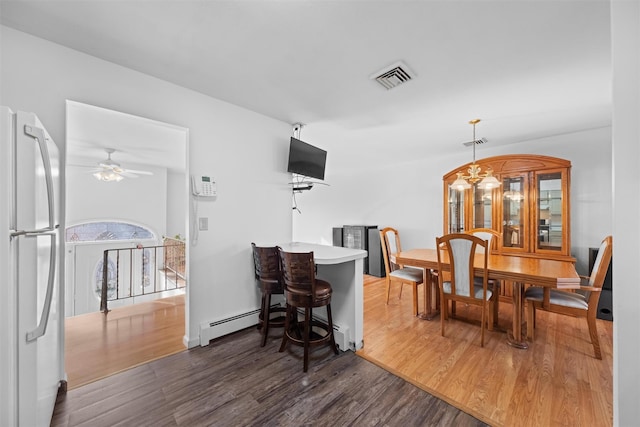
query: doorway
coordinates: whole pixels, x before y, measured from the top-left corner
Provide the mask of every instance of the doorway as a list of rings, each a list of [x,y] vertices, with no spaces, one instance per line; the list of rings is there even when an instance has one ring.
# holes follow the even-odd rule
[[[65,212],[67,229],[80,224],[136,224],[150,231],[151,238],[134,233],[123,237],[121,230],[107,230],[90,245],[95,258],[101,258],[104,249],[162,246],[167,239],[187,241],[188,235],[188,185],[187,162],[188,130],[182,127],[95,106],[68,100],[66,106],[67,120],[66,125]],[[83,245],[72,239],[73,232],[66,235],[73,240],[66,243],[65,281],[65,346],[66,371],[69,377],[69,388],[76,388],[70,370],[78,368],[78,359],[82,365],[105,365],[99,358],[114,351],[115,346],[137,353],[131,360],[131,367],[161,357],[164,350],[170,355],[178,349],[186,349],[182,343],[185,333],[185,293],[162,300],[160,296],[145,298],[142,304],[127,302],[112,305],[114,309],[105,315],[97,311],[95,301],[95,280],[87,280],[88,276],[82,272],[95,270],[96,261],[77,256]],[[123,333],[123,328],[143,324],[139,333],[151,337],[155,332],[148,327],[154,323],[143,319],[156,318],[158,310],[166,315],[176,342],[168,342],[148,350],[148,355],[140,355],[140,345],[134,334]],[[105,376],[104,370],[83,366],[84,371],[96,371],[96,379]],[[114,330],[120,338],[130,336],[131,343],[122,343],[108,333]],[[87,294],[93,296],[91,305],[84,303]],[[163,329],[162,334],[168,334],[163,323],[153,327]],[[123,369],[122,360],[113,373]],[[86,331],[78,330],[77,325],[87,326]],[[92,309],[75,310],[88,305]],[[187,265],[183,277],[188,277]],[[91,355],[84,353],[92,348]]]

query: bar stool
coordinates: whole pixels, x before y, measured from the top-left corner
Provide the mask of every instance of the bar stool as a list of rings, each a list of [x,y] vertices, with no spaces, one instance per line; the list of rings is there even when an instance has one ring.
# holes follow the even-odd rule
[[[303,371],[308,372],[309,348],[321,345],[329,345],[335,354],[339,354],[335,343],[331,310],[331,300],[332,290],[331,285],[327,282],[316,278],[314,257],[313,252],[297,253],[285,252],[282,248],[278,247],[285,289],[285,297],[287,305],[287,312],[283,337],[280,352],[284,351],[288,342],[304,347]],[[298,308],[304,308],[304,330],[301,337],[295,331],[292,323],[297,319]],[[312,319],[313,308],[326,306],[327,318],[327,323]],[[323,335],[317,334],[319,330]]]
[[[274,294],[284,294],[284,289],[277,247],[259,247],[252,243],[255,272],[255,276],[262,294],[262,298],[258,328],[262,334],[261,347],[265,346],[270,327],[284,327],[285,323],[285,316],[286,308],[282,307],[271,307],[271,296]],[[271,318],[272,313],[283,313],[273,318]]]

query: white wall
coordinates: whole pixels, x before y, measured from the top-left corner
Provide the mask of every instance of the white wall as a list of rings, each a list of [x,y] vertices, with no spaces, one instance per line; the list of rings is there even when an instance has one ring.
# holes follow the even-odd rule
[[[186,176],[184,173],[168,171],[167,176],[167,191],[166,220],[166,228],[165,235],[172,238],[179,234],[182,238],[186,236],[186,229],[187,219],[185,215],[185,207],[188,202],[188,192],[185,191],[185,182]]]
[[[394,227],[399,229],[404,249],[434,246],[435,237],[443,233],[443,191],[442,176],[458,166],[470,161],[470,152],[461,149],[459,154],[446,156],[434,155],[428,158],[418,158],[409,163],[393,164],[381,156],[368,170],[354,170],[334,171],[325,178],[332,186],[316,186],[311,190],[297,196],[299,208],[303,214],[293,213],[293,240],[332,244],[332,227],[348,224],[362,224]],[[572,253],[578,260],[578,270],[586,273],[588,266],[588,247],[597,247],[604,236],[612,233],[612,223],[611,128],[602,128],[543,139],[478,150],[477,157],[481,158],[507,154],[540,154],[567,159],[572,162],[571,195]],[[352,153],[353,158],[357,160],[357,153]]]
[[[87,169],[69,165],[66,169],[66,227],[86,222],[114,220],[142,225],[154,232],[159,240],[166,234],[167,214],[167,171],[163,168],[131,164],[126,166],[132,169],[150,171],[154,175],[142,175],[137,178],[126,178],[119,182],[104,182],[96,180],[91,174],[87,174]]]
[[[187,297],[187,340],[190,346],[197,345],[200,322],[221,319],[259,307],[259,295],[254,282],[250,249],[251,241],[288,241],[291,237],[291,220],[289,176],[286,172],[287,152],[291,129],[289,124],[277,121],[201,94],[26,34],[7,27],[1,26],[2,73],[0,83],[1,103],[15,110],[33,111],[37,114],[64,153],[65,129],[65,100],[72,100],[189,128],[188,166],[193,173],[212,174],[218,183],[218,196],[216,200],[198,203],[198,216],[209,218],[209,231],[201,232],[196,246],[190,246],[188,254],[189,271]],[[185,182],[184,192],[189,191]]]
[[[637,401],[640,394],[640,370],[637,362],[640,351],[640,317],[638,309],[640,298],[640,290],[638,274],[638,264],[640,260],[640,189],[639,180],[636,172],[640,163],[640,51],[640,2],[613,0],[612,5],[613,116],[614,234],[613,293],[614,329],[614,385],[614,426],[638,425],[640,418],[640,406]]]

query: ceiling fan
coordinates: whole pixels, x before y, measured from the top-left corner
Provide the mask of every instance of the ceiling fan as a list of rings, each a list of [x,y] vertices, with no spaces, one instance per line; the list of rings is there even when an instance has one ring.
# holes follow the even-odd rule
[[[120,181],[124,178],[136,178],[140,175],[153,175],[153,172],[138,170],[126,169],[122,168],[120,164],[111,159],[111,154],[117,150],[110,148],[106,148],[105,150],[107,154],[107,159],[98,162],[98,167],[91,170],[90,173],[92,173],[95,178],[101,181]]]

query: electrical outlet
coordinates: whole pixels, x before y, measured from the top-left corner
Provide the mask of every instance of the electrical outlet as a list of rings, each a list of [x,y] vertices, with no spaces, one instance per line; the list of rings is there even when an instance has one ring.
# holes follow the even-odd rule
[[[199,220],[199,230],[202,231],[207,231],[208,229],[208,218],[206,217],[200,217]]]

